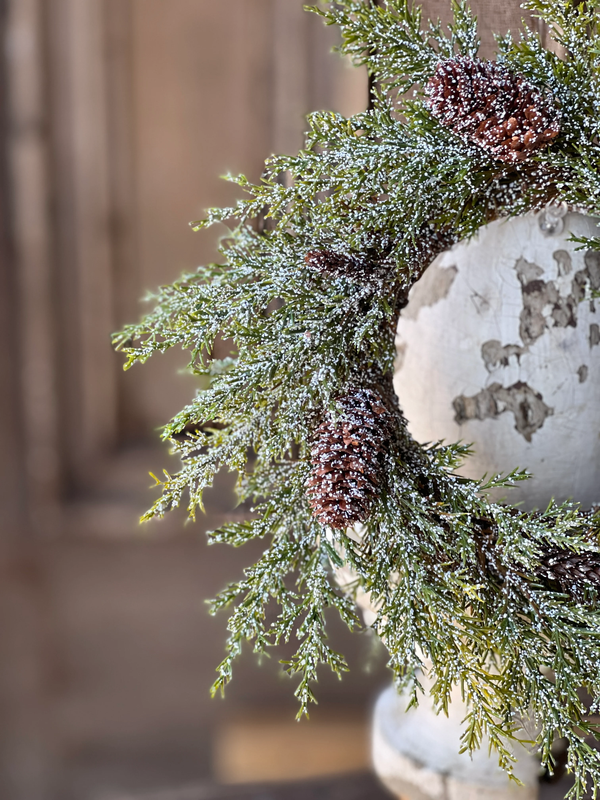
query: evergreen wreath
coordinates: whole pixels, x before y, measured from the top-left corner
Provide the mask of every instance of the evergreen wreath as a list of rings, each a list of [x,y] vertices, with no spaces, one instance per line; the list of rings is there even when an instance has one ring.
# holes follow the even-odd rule
[[[258,537],[267,543],[263,556],[211,603],[213,612],[230,607],[227,655],[219,667],[214,692],[223,689],[246,639],[258,653],[295,637],[299,647],[285,670],[300,677],[296,692],[303,713],[311,700],[320,663],[341,675],[347,668],[344,657],[328,645],[324,612],[332,606],[351,629],[361,627],[351,592],[336,585],[335,569],[347,565],[379,610],[373,629],[386,646],[399,691],[409,689],[416,704],[420,694],[419,671],[427,658],[436,708],[447,709],[451,688],[459,683],[469,710],[464,724],[463,749],[473,751],[487,734],[502,767],[511,773],[510,739],[518,736],[519,718],[531,719],[542,762],[552,770],[551,746],[556,737],[568,738],[573,799],[600,787],[600,754],[590,746],[599,699],[588,709],[579,690],[600,699],[600,514],[570,502],[527,513],[489,500],[489,491],[528,477],[522,470],[478,482],[456,474],[469,449],[461,444],[423,446],[412,439],[392,386],[395,329],[410,288],[438,253],[492,221],[561,204],[600,216],[600,34],[593,4],[561,0],[527,0],[524,7],[547,23],[556,46],[547,50],[533,29],[497,37],[497,61],[479,60],[476,19],[462,2],[453,4],[454,23],[422,22],[420,9],[405,0],[387,0],[379,5],[360,0],[331,0],[311,10],[342,29],[341,52],[367,67],[374,82],[371,109],[348,119],[329,111],[311,114],[304,149],[297,155],[271,157],[258,186],[241,176],[232,179],[249,195],[233,208],[213,209],[194,229],[229,221],[231,231],[221,242],[222,263],[208,265],[157,292],[153,312],[114,336],[115,345],[127,354],[126,368],[177,345],[191,352],[189,369],[210,385],[164,427],[163,436],[181,457],[181,471],[159,482],[163,493],[143,519],[159,517],[188,497],[189,516],[202,506],[202,493],[223,466],[238,473],[239,499],[252,503],[252,517],[208,533],[209,540],[238,546]],[[217,336],[233,341],[232,357],[217,360],[212,351]],[[600,249],[599,239],[578,239],[580,247]],[[275,603],[279,614],[265,613]]]

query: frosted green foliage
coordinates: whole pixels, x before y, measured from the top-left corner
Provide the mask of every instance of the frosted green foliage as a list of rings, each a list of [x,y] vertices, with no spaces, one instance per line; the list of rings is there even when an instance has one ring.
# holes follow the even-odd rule
[[[327,8],[318,7],[310,9],[323,16],[327,23],[339,25],[343,36],[343,44],[340,51],[351,57],[357,65],[365,64],[372,75],[389,87],[405,91],[412,86],[424,84],[429,79],[440,57],[450,57],[458,52],[468,56],[477,56],[480,43],[477,33],[477,21],[465,4],[453,3],[454,21],[446,33],[439,22],[428,21],[423,25],[421,10],[419,6],[396,0],[381,6],[357,0],[343,0],[326,4]]]
[[[234,208],[212,209],[196,229],[226,221],[231,231],[221,242],[221,264],[200,268],[154,295],[154,311],[115,336],[115,345],[127,355],[126,368],[177,345],[190,352],[189,368],[207,385],[162,431],[181,460],[181,470],[160,482],[162,494],[144,518],[150,520],[185,502],[192,517],[202,505],[202,493],[222,467],[238,472],[238,497],[252,506],[250,518],[209,533],[209,540],[239,546],[258,537],[266,543],[262,558],[214,600],[213,609],[230,608],[228,654],[218,669],[215,692],[231,679],[232,663],[247,640],[258,654],[293,639],[299,647],[284,669],[300,678],[296,690],[303,712],[312,699],[319,664],[343,674],[347,662],[329,647],[324,612],[334,607],[350,628],[361,628],[351,592],[338,588],[334,568],[349,565],[380,611],[374,630],[386,645],[397,684],[420,696],[419,671],[423,658],[430,659],[435,705],[445,710],[452,686],[459,684],[469,709],[463,741],[465,750],[476,749],[487,734],[504,768],[511,770],[510,742],[524,717],[544,763],[552,766],[551,744],[558,735],[570,740],[570,768],[576,776],[571,798],[600,785],[600,756],[584,740],[594,730],[578,689],[600,698],[600,612],[593,584],[564,589],[542,566],[549,551],[599,554],[599,516],[568,503],[530,514],[488,500],[488,490],[527,477],[518,472],[483,483],[458,476],[455,469],[469,453],[462,445],[422,447],[411,439],[399,408],[394,412],[396,435],[385,451],[385,478],[358,541],[351,531],[326,529],[313,517],[304,491],[311,469],[310,440],[327,414],[341,414],[337,401],[352,387],[388,382],[394,358],[394,329],[408,290],[445,243],[467,238],[488,221],[562,202],[600,216],[600,46],[596,12],[564,0],[532,0],[526,5],[552,26],[562,55],[544,49],[537,34],[528,30],[498,39],[499,57],[508,67],[554,97],[561,114],[561,133],[554,143],[518,164],[504,164],[442,125],[428,111],[424,86],[441,58],[477,53],[476,21],[463,5],[454,5],[455,23],[447,32],[437,23],[423,23],[418,8],[393,0],[380,7],[354,0],[322,4],[316,12],[343,31],[342,51],[367,66],[380,87],[372,110],[348,119],[328,111],[311,114],[304,149],[296,156],[270,158],[260,184],[232,177],[246,195]],[[361,263],[369,269],[331,275],[309,267],[304,258],[311,251],[330,251],[332,263]],[[231,355],[222,361],[212,357],[216,338],[231,342]],[[597,240],[579,240],[582,247],[600,248]],[[391,387],[386,402],[395,403]]]

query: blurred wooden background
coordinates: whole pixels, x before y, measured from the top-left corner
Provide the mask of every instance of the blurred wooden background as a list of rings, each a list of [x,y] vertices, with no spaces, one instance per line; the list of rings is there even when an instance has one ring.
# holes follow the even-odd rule
[[[214,776],[243,731],[256,742],[262,741],[251,724],[273,717],[293,718],[292,685],[277,678],[276,664],[258,668],[251,658],[244,660],[225,702],[209,701],[208,690],[224,641],[224,620],[208,618],[203,602],[237,574],[255,553],[205,547],[201,533],[235,511],[229,475],[210,494],[208,517],[184,529],[182,514],[140,530],[136,518],[152,500],[147,473],[170,464],[154,430],[194,394],[194,380],[176,373],[186,361],[178,352],[125,374],[109,342],[110,331],[139,316],[144,292],[215,256],[216,233],[193,234],[187,224],[209,206],[230,203],[236,193],[218,175],[242,171],[256,180],[270,152],[294,152],[301,144],[305,112],[326,107],[349,115],[367,106],[367,76],[329,52],[336,33],[303,11],[299,0],[0,0],[1,39],[0,97],[0,442],[0,798],[11,800],[108,800],[112,792],[158,788]],[[323,680],[322,729],[365,731],[369,702],[386,678],[383,659],[366,636],[351,639],[332,624],[332,638],[349,653],[354,670],[344,682]],[[514,27],[520,16],[518,0],[500,3],[474,2],[488,30]],[[448,19],[449,0],[428,0],[425,10]]]

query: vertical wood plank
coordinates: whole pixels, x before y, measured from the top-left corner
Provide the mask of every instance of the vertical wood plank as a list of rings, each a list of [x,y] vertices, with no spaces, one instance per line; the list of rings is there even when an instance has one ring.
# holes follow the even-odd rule
[[[9,49],[8,26],[9,0],[0,0],[0,38],[3,56],[0,60],[0,339],[4,345],[0,349],[0,437],[3,445],[0,451],[0,505],[2,509],[3,525],[0,534],[0,550],[18,536],[25,526],[25,482],[23,427],[21,396],[22,387],[19,378],[19,341],[17,305],[18,295],[18,286],[12,238],[10,228],[10,174],[8,158],[10,114],[8,106],[8,77]]]
[[[310,79],[311,67],[309,62],[310,52],[309,23],[302,3],[295,0],[273,0],[272,13],[273,17],[274,59],[273,95],[274,101],[273,130],[275,151],[279,153],[295,153],[302,145],[302,134],[306,126],[304,118],[311,109],[310,104]]]
[[[364,111],[368,104],[368,75],[365,67],[354,67],[349,59],[331,51],[333,47],[339,44],[341,39],[339,31],[336,27],[326,26],[321,18],[313,14],[307,14],[309,29],[309,48],[305,57],[310,70],[309,82],[310,88],[310,110],[331,110],[342,114],[347,117]]]
[[[79,334],[81,338],[81,358],[79,364],[81,379],[81,411],[80,450],[82,459],[97,459],[114,446],[115,422],[115,362],[108,338],[114,326],[113,318],[109,215],[109,171],[108,162],[104,19],[101,0],[69,0],[69,9],[71,37],[69,43],[72,101],[72,121],[74,157],[73,183],[76,214],[76,235],[75,242],[79,288]]]
[[[41,0],[14,0],[10,3],[7,27],[9,131],[8,148],[12,194],[12,224],[18,289],[19,323],[17,329],[22,399],[22,420],[27,473],[28,505],[33,523],[47,530],[56,520],[59,473],[55,368],[55,332],[53,322],[53,287],[49,215],[46,122],[44,96],[43,31]]]
[[[0,696],[0,796],[9,800],[51,800],[56,797],[53,786],[57,762],[56,741],[52,734],[47,652],[48,632],[45,628],[47,617],[47,599],[39,559],[31,548],[23,546],[9,557],[0,557]]]
[[[43,84],[43,44],[41,2],[37,0],[0,0],[0,39],[2,43],[0,63],[0,336],[5,347],[0,348],[0,505],[2,512],[0,545],[0,796],[16,800],[51,800],[53,766],[43,651],[44,602],[41,577],[32,530],[48,532],[56,509],[58,474],[52,309],[52,285],[48,205],[47,149]]]
[[[235,129],[237,142],[236,146],[245,169],[252,172],[252,179],[256,179],[266,158],[271,155],[273,149],[271,88],[275,77],[270,51],[274,33],[274,22],[271,16],[271,0],[253,0],[253,3],[238,3],[237,11],[229,20],[232,37],[231,58],[234,65],[232,91],[232,101],[239,119]]]
[[[366,109],[368,92],[366,69],[352,67],[348,61],[330,51],[339,41],[339,31],[333,27],[325,26],[322,19],[305,11],[303,0],[273,0],[272,10],[273,26],[273,137],[275,152],[294,153],[303,146],[303,133],[307,130],[306,115],[315,110],[332,110],[348,116]]]
[[[107,116],[107,133],[109,157],[109,220],[112,249],[112,289],[116,329],[136,319],[140,313],[139,301],[145,290],[141,278],[136,222],[135,150],[134,146],[136,102],[133,81],[133,20],[131,0],[104,0],[104,21],[106,34]],[[141,440],[147,433],[136,406],[131,375],[124,376],[120,369],[122,358],[114,354],[115,365],[119,371],[116,382],[116,435],[118,444]]]
[[[61,279],[61,341],[63,398],[62,431],[72,481],[76,484],[92,472],[101,458],[114,447],[116,423],[116,365],[109,338],[114,325],[111,262],[106,68],[105,57],[106,36],[103,0],[49,0],[48,14],[52,87],[54,182],[57,234]]]

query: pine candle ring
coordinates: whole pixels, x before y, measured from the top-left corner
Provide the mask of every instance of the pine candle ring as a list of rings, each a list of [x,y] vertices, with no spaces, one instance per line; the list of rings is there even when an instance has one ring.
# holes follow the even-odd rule
[[[157,481],[163,491],[144,519],[159,517],[187,498],[192,518],[219,468],[238,471],[240,500],[254,504],[252,517],[209,533],[209,541],[239,545],[260,537],[267,545],[261,558],[214,600],[213,610],[230,607],[228,654],[218,669],[215,692],[223,689],[246,639],[259,653],[283,640],[300,640],[285,669],[300,677],[296,693],[305,712],[320,663],[341,675],[347,663],[328,645],[324,609],[334,607],[351,628],[360,624],[352,596],[340,591],[331,572],[345,566],[356,574],[356,593],[369,593],[380,612],[373,628],[385,643],[398,688],[417,689],[421,655],[431,663],[429,695],[443,709],[459,685],[467,705],[463,745],[472,752],[486,735],[505,769],[510,772],[514,714],[536,717],[540,760],[551,767],[553,738],[568,738],[577,797],[591,784],[600,787],[600,756],[584,740],[596,730],[578,689],[600,698],[599,514],[572,504],[550,504],[544,512],[528,511],[492,499],[525,475],[466,477],[457,471],[468,456],[464,444],[420,444],[411,434],[392,385],[396,329],[410,291],[437,255],[454,243],[468,241],[487,224],[548,208],[576,208],[600,217],[600,39],[597,15],[591,4],[530,0],[524,6],[543,18],[559,46],[547,50],[534,31],[498,38],[497,61],[479,60],[476,19],[463,4],[455,4],[452,29],[422,22],[420,12],[404,1],[326,0],[314,11],[342,29],[342,52],[368,68],[377,86],[371,110],[348,119],[325,111],[310,116],[305,148],[296,156],[272,157],[258,186],[236,177],[247,196],[233,208],[211,210],[195,229],[230,221],[230,235],[221,243],[221,263],[208,265],[157,292],[155,310],[114,337],[116,346],[127,354],[127,367],[177,345],[190,351],[190,370],[204,377],[206,387],[162,432],[181,459],[181,471]],[[597,290],[590,272],[576,288],[577,301],[594,299]],[[577,241],[588,253],[600,250],[600,238],[585,234]],[[236,346],[226,358],[215,357],[216,338]],[[360,521],[364,529],[359,542],[345,526]],[[545,294],[523,272],[533,300]],[[548,230],[561,228],[560,214],[548,215]]]

